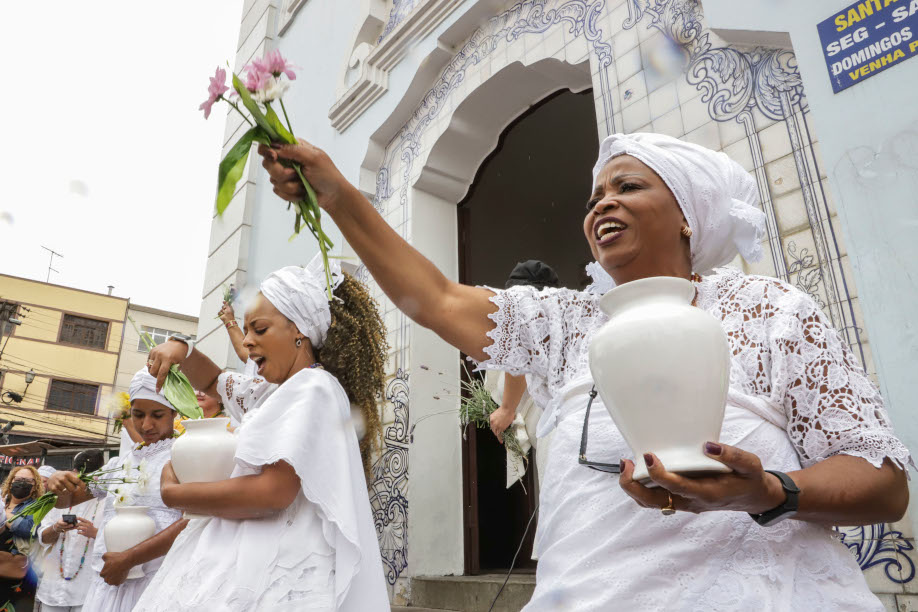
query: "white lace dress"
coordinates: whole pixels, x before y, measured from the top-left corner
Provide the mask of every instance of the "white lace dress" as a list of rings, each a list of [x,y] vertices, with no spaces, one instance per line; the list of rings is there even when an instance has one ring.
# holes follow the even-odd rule
[[[541,291],[519,287],[496,293],[492,300],[499,308],[483,368],[526,374],[530,394],[545,410],[539,426],[539,436],[555,430],[542,487],[536,545],[540,552],[536,590],[525,612],[628,610],[884,610],[870,590],[853,556],[828,528],[791,519],[770,527],[760,527],[741,512],[678,513],[668,517],[655,510],[641,508],[619,488],[616,477],[577,464],[584,412],[591,384],[587,350],[593,333],[606,321],[595,295],[563,289]],[[721,321],[732,348],[730,391],[720,440],[757,454],[767,468],[790,472],[842,453],[863,458],[878,468],[886,457],[902,468],[911,462],[908,451],[893,434],[879,393],[808,295],[778,280],[721,269],[698,284],[698,305]],[[588,459],[610,463],[632,454],[598,397],[591,413]]]
[[[244,413],[239,429],[234,477],[260,473],[264,466],[283,460],[294,468],[303,486],[292,504],[282,512],[261,519],[237,520],[214,518],[192,520],[176,541],[152,584],[133,610],[137,612],[237,612],[261,610],[276,612],[325,611],[370,612],[390,610],[356,435],[350,417],[350,405],[343,389],[334,377],[321,370],[306,369],[299,372],[267,396],[261,393],[263,379],[251,379],[239,374],[222,374],[217,386],[227,407],[234,406]]]
[[[84,612],[130,612],[163,562],[163,556],[143,564],[144,577],[128,580],[117,586],[107,585],[99,574],[104,564],[102,557],[107,551],[104,539],[104,527],[115,515],[113,494],[97,489],[92,492],[99,498],[104,498],[105,506],[102,525],[92,550],[91,568],[94,574],[83,608]],[[163,504],[160,494],[160,477],[163,466],[170,459],[173,439],[169,438],[150,445],[136,448],[126,455],[111,459],[102,469],[106,470],[124,466],[128,458],[135,467],[144,464],[144,471],[148,478],[148,485],[144,489],[137,485],[115,485],[128,491],[133,500],[131,505],[149,507],[148,514],[155,522],[158,533],[181,518],[181,511],[169,508]],[[128,477],[136,478],[136,471],[131,471]],[[112,477],[122,476],[113,472]]]

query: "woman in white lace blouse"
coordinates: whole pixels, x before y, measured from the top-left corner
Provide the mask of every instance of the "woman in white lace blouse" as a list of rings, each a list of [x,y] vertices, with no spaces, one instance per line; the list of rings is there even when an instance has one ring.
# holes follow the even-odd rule
[[[562,289],[539,292],[523,287],[502,291],[453,283],[391,229],[364,197],[344,179],[324,153],[308,144],[259,149],[277,194],[291,201],[304,197],[295,172],[279,162],[299,161],[325,208],[384,291],[408,315],[490,369],[527,375],[530,393],[545,408],[538,434],[556,431],[542,490],[537,542],[540,555],[535,592],[525,611],[662,610],[883,610],[881,603],[869,590],[852,554],[831,534],[830,525],[860,525],[902,518],[908,499],[904,469],[912,460],[891,429],[880,395],[810,297],[784,282],[720,268],[738,253],[753,260],[760,253],[763,225],[752,178],[724,155],[657,134],[613,135],[603,142],[583,223],[585,236],[600,267],[618,284],[657,275],[694,279],[698,305],[721,321],[733,351],[728,402],[720,440],[705,444],[705,453],[734,469],[728,474],[692,480],[668,472],[651,453],[643,457],[658,488],[647,488],[631,480],[635,460],[604,408],[593,406],[589,460],[622,465],[620,479],[578,464],[579,440],[591,382],[586,352],[594,332],[605,322],[595,294]],[[674,516],[660,513],[667,506],[676,508]]]

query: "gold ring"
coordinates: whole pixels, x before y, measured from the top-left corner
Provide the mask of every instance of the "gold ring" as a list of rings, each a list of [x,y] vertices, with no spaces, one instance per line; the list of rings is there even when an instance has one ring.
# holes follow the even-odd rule
[[[675,514],[676,511],[671,493],[668,493],[668,504],[660,509],[664,516],[669,516]]]

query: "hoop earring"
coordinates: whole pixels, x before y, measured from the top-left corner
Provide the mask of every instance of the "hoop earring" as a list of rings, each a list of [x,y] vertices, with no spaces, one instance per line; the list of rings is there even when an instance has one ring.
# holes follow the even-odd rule
[[[295,343],[297,347],[300,347],[302,344],[302,339],[298,339],[300,338],[296,339],[296,343]]]
[[[689,238],[693,235],[693,231],[692,230],[689,226],[685,225],[681,228],[680,234],[685,237]]]

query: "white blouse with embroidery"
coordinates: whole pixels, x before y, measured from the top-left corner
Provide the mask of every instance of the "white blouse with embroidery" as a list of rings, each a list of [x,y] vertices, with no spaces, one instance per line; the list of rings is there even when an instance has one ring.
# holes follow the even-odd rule
[[[540,554],[536,591],[526,611],[613,609],[627,601],[630,610],[835,609],[882,610],[882,605],[870,592],[854,558],[827,528],[790,519],[770,528],[760,527],[742,512],[663,515],[657,510],[642,509],[622,492],[614,476],[588,469],[577,462],[583,417],[592,380],[588,365],[588,348],[594,332],[607,321],[596,295],[569,290],[518,287],[496,293],[490,300],[498,306],[483,368],[526,375],[530,394],[545,410],[537,431],[540,437],[557,428],[542,489],[536,544]],[[697,305],[720,320],[732,350],[730,389],[720,441],[756,453],[767,468],[791,472],[841,453],[861,457],[879,468],[887,458],[902,468],[912,463],[909,452],[894,435],[879,392],[809,296],[776,279],[720,269],[697,285]],[[632,453],[597,397],[591,414],[589,460],[615,463]]]

